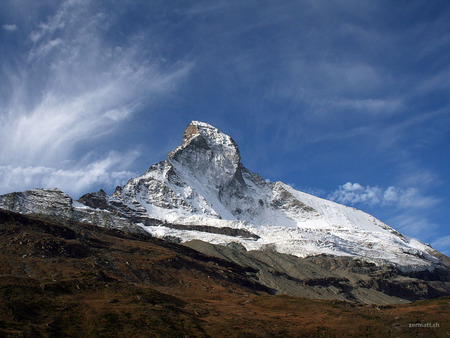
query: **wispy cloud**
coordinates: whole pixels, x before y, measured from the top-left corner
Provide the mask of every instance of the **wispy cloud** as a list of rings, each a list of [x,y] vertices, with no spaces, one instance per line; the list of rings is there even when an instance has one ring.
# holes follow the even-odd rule
[[[33,166],[25,167],[8,165],[6,166],[0,166],[0,185],[4,191],[21,191],[36,187],[57,187],[74,197],[78,196],[92,186],[101,184],[104,189],[112,189],[116,186],[121,184],[137,173],[126,170],[119,170],[124,163],[131,163],[136,157],[138,153],[120,154],[112,152],[101,160],[77,163],[72,163],[71,168],[61,168],[41,166]]]
[[[124,41],[109,40],[108,32],[115,18],[113,14],[107,15],[90,5],[90,1],[81,1],[70,0],[65,2],[50,16],[33,29],[28,38],[32,43],[24,64],[19,67],[6,69],[0,88],[3,97],[9,98],[0,109],[0,170],[2,174],[0,192],[30,188],[37,182],[43,186],[57,186],[78,193],[97,182],[108,184],[130,173],[125,169],[116,172],[117,163],[124,162],[130,167],[136,156],[115,152],[105,156],[100,153],[91,161],[82,160],[83,154],[77,152],[100,140],[113,140],[112,136],[118,132],[120,126],[144,106],[151,107],[152,103],[173,93],[182,79],[186,77],[192,67],[191,63],[166,64],[158,58],[149,58],[146,32],[135,32]],[[90,151],[97,151],[91,147]]]
[[[403,108],[403,103],[400,98],[392,99],[386,98],[382,99],[372,98],[366,99],[348,99],[336,100],[333,102],[336,107],[343,108],[348,108],[364,112],[368,114],[376,113],[381,114],[394,113],[398,111]]]
[[[429,241],[433,242],[436,237],[439,228],[438,224],[435,223],[429,220],[426,216],[409,211],[402,211],[404,212],[399,212],[396,216],[390,219],[391,225],[392,226],[401,232],[410,236],[419,237],[423,240]]]
[[[59,38],[57,38],[47,42],[44,44],[39,44],[39,46],[30,51],[28,58],[28,61],[32,61],[35,59],[40,59],[48,54],[50,51],[63,44],[63,40]]]
[[[46,36],[50,36],[58,30],[60,30],[64,28],[71,18],[76,18],[80,12],[84,12],[84,14],[87,14],[85,10],[89,5],[89,1],[79,0],[66,0],[57,8],[56,13],[50,16],[46,21],[42,22],[32,31],[30,35],[30,39],[35,43],[37,42]],[[69,13],[74,11],[79,12],[72,15]]]

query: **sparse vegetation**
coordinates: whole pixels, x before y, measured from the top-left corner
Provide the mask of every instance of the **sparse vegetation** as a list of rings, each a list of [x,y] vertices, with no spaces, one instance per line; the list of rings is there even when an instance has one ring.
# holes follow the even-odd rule
[[[82,224],[63,225],[6,212],[0,212],[0,336],[13,337],[52,337],[69,336],[73,337],[196,336],[200,337],[235,336],[324,336],[331,337],[354,336],[445,336],[450,329],[448,321],[450,297],[403,305],[377,306],[340,301],[306,299],[284,295],[276,296],[269,294],[267,289],[246,277],[247,270],[238,265],[201,254],[186,247],[137,234],[130,234]],[[410,327],[410,323],[439,323],[434,327]]]

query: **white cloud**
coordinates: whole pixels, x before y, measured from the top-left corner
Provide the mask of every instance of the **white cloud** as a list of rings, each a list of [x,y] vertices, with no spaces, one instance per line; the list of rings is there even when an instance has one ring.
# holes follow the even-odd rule
[[[37,166],[22,167],[9,165],[5,166],[0,166],[0,185],[4,191],[22,191],[31,188],[39,187],[48,188],[57,187],[76,198],[90,187],[94,185],[99,185],[107,189],[111,189],[118,185],[122,185],[131,177],[137,174],[126,170],[120,170],[121,164],[128,163],[136,158],[139,153],[121,154],[111,152],[103,159],[86,163],[75,164],[69,168],[64,169],[55,167]]]
[[[65,2],[45,22],[41,22],[29,36],[33,44],[28,52],[28,62],[16,67],[3,67],[5,76],[0,85],[1,96],[9,98],[0,108],[0,193],[37,187],[57,187],[76,194],[94,184],[113,182],[132,177],[128,171],[136,157],[112,153],[99,161],[104,155],[85,157],[79,154],[81,149],[96,152],[90,145],[94,141],[110,138],[142,106],[151,107],[152,102],[163,99],[172,94],[192,68],[192,64],[180,62],[171,64],[149,56],[151,47],[147,44],[149,32],[137,32],[119,43],[106,37],[107,31],[114,21],[113,15],[104,15],[87,0],[70,0]],[[107,151],[114,150],[114,143],[104,145]],[[121,170],[117,170],[118,162],[127,164]]]
[[[389,188],[384,191],[383,198],[388,202],[394,202],[398,200],[399,196],[398,189],[395,188],[391,186]]]
[[[385,205],[394,206],[402,208],[427,208],[436,205],[439,200],[431,196],[423,196],[417,188],[399,188],[392,186],[386,188],[366,186],[365,187],[358,183],[347,182],[347,183],[341,186],[335,191],[329,194],[328,198],[340,203],[354,205],[354,204],[381,205]]]
[[[12,32],[18,29],[17,25],[13,24],[6,24],[2,25],[2,28],[7,31]]]
[[[347,182],[327,197],[337,202],[347,205],[363,205],[370,206],[376,213],[387,216],[383,221],[392,226],[397,230],[406,235],[419,238],[426,241],[432,241],[436,236],[439,230],[439,226],[430,220],[430,211],[441,201],[433,196],[425,196],[418,188],[400,188],[392,186],[387,188],[364,186],[358,183]]]
[[[53,16],[49,17],[46,22],[42,22],[38,25],[37,29],[30,34],[30,39],[34,44],[47,35],[51,35],[56,31],[62,29],[66,26],[66,22],[70,20],[70,12],[77,10],[83,9],[83,6],[76,6],[79,5],[88,5],[88,1],[78,0],[65,0],[61,5]]]
[[[328,196],[329,199],[345,204],[352,204],[363,203],[371,205],[381,203],[383,196],[382,188],[376,187],[364,187],[358,183],[347,182],[347,183],[341,186],[335,191]]]
[[[57,38],[47,42],[44,44],[40,44],[37,48],[30,51],[28,58],[28,61],[31,61],[35,59],[39,59],[45,56],[53,49],[60,45],[62,45],[63,41],[59,38]]]

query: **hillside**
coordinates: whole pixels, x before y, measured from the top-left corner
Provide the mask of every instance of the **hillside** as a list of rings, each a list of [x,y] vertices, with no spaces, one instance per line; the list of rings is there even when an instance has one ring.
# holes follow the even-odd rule
[[[428,336],[445,336],[450,329],[448,321],[450,297],[408,304],[379,306],[332,300],[314,300],[284,295],[273,295],[273,291],[257,282],[253,277],[257,271],[250,267],[245,268],[234,263],[202,254],[187,247],[157,239],[144,234],[129,233],[71,221],[57,221],[39,216],[24,216],[12,212],[0,211],[0,335],[7,336],[148,336],[252,336],[360,336],[365,334],[407,337],[423,335]]]

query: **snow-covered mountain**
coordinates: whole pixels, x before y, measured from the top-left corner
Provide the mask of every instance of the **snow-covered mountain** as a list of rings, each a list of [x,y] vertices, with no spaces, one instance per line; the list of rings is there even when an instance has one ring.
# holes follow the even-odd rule
[[[158,237],[185,242],[196,239],[216,244],[239,243],[248,250],[272,250],[301,257],[322,254],[359,258],[380,264],[395,264],[404,269],[423,269],[439,265],[439,260],[431,254],[433,249],[417,240],[406,237],[367,213],[298,191],[281,182],[269,183],[242,165],[238,147],[232,138],[209,124],[193,121],[186,127],[181,145],[167,155],[166,159],[152,166],[141,176],[131,179],[122,187],[117,187],[112,197],[101,191],[84,195],[77,203],[59,190],[37,190],[0,196],[0,208],[27,213],[63,214],[67,218],[110,226],[127,227],[134,231],[142,229]]]

